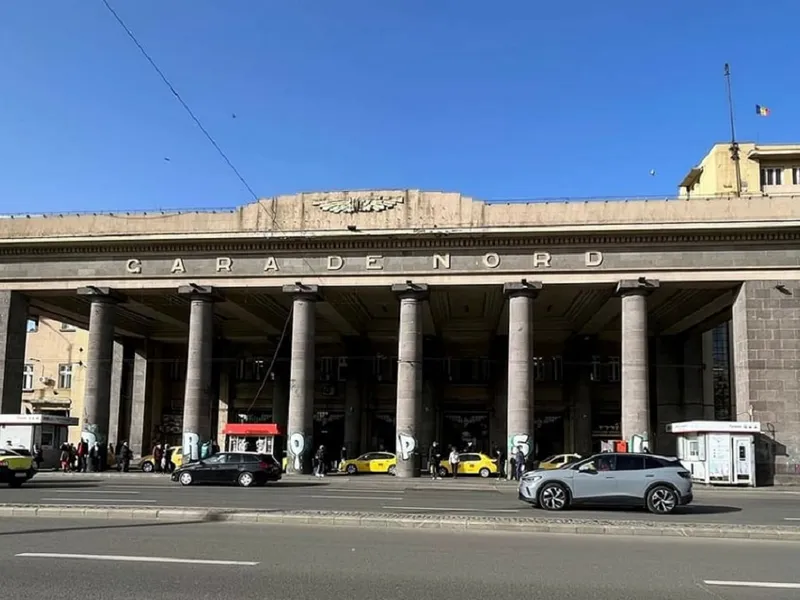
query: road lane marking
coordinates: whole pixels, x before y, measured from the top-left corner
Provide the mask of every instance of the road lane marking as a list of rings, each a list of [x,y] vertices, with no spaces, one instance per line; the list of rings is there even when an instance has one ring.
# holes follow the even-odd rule
[[[767,588],[770,589],[800,589],[800,583],[788,583],[766,582],[753,582],[705,580],[704,584],[712,586],[729,587]]]
[[[353,496],[331,495],[313,495],[309,498],[322,499],[335,499],[358,500],[369,500],[392,501],[399,501],[404,499],[401,497],[375,497]]]
[[[162,557],[112,555],[92,555],[52,553],[19,553],[14,557],[30,558],[70,559],[83,560],[106,561],[157,563],[188,564],[218,565],[227,566],[258,566],[260,562],[243,561],[168,558]]]
[[[789,521],[800,521],[800,518],[790,517],[788,518],[784,518],[784,520]]]
[[[451,512],[478,512],[501,513],[516,513],[521,512],[517,509],[489,509],[467,508],[430,507],[420,507],[416,506],[412,507],[408,506],[383,506],[382,509],[401,510],[413,510],[428,511]]]
[[[94,491],[88,490],[74,489],[76,490],[60,490],[60,493],[66,493],[70,494],[74,493],[83,494],[122,494],[137,495],[141,493],[137,491],[120,491],[102,490],[98,490]]]
[[[88,502],[92,503],[97,502],[126,503],[154,503],[157,501],[155,500],[129,499],[125,498],[41,498],[42,501],[57,502]]]

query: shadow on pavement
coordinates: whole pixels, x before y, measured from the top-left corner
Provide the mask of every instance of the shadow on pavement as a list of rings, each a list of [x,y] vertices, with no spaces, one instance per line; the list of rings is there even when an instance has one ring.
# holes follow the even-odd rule
[[[272,482],[268,483],[266,487],[290,488],[297,487],[325,487],[330,484],[326,482],[316,481],[280,481],[278,482]]]
[[[41,482],[29,481],[20,488],[17,488],[22,491],[40,489],[60,489],[83,488],[96,488],[101,487],[97,482],[79,482],[75,481],[55,482]]]
[[[74,531],[87,531],[92,530],[115,529],[170,526],[204,524],[210,522],[207,520],[195,520],[193,521],[169,522],[143,522],[131,524],[111,525],[84,526],[60,528],[47,528],[28,530],[21,530],[0,532],[0,536],[10,536],[32,534],[44,534]]]
[[[691,505],[687,506],[676,507],[670,515],[683,515],[687,516],[723,514],[741,512],[742,508],[728,506],[714,505]],[[644,508],[614,507],[594,506],[582,505],[571,510],[572,513],[589,512],[599,512],[613,514],[651,514]],[[657,517],[657,515],[652,516]]]
[[[672,514],[681,515],[704,515],[719,514],[740,512],[743,510],[738,507],[715,505],[689,505],[691,506],[677,507]]]

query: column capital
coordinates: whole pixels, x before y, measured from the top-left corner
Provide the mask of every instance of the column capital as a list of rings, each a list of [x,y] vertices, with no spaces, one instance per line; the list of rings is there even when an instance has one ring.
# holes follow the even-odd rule
[[[282,292],[293,296],[293,299],[300,299],[312,301],[317,301],[321,300],[321,296],[318,285],[305,285],[300,282],[296,282],[292,284],[282,286]]]
[[[648,295],[661,286],[659,280],[649,279],[642,277],[637,279],[625,280],[619,281],[615,289],[615,295],[619,296],[640,295]]]
[[[391,287],[391,291],[401,299],[409,298],[417,300],[426,300],[429,295],[429,286],[426,284],[416,284],[409,280],[401,284],[393,284]]]
[[[518,282],[504,283],[503,288],[504,296],[509,297],[526,296],[524,297],[536,298],[543,287],[542,283],[538,281],[529,281],[524,279]]]
[[[221,300],[221,296],[217,290],[212,286],[206,286],[194,284],[189,284],[178,287],[178,295],[186,298],[190,300],[203,300],[213,302]]]
[[[87,297],[92,301],[112,303],[120,303],[125,301],[125,296],[121,293],[111,288],[106,287],[86,286],[77,289],[77,295]]]

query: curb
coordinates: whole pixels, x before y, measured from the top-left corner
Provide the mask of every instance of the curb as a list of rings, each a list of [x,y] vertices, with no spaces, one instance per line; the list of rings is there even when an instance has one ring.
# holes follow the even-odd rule
[[[332,511],[247,511],[174,507],[152,508],[61,506],[17,505],[0,505],[0,518],[76,518],[173,522],[224,522],[250,524],[276,524],[379,528],[390,529],[433,529],[455,531],[493,531],[535,533],[730,539],[772,540],[800,542],[800,527],[779,527],[740,525],[720,525],[709,523],[661,523],[654,521],[606,521],[583,519],[552,519],[414,515],[395,513],[378,513],[374,514]]]

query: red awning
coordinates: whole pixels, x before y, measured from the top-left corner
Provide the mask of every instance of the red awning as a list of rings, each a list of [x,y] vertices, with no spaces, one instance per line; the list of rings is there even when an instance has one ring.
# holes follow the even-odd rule
[[[226,435],[253,436],[282,435],[278,425],[274,424],[241,423],[235,424],[226,424],[222,432]]]

